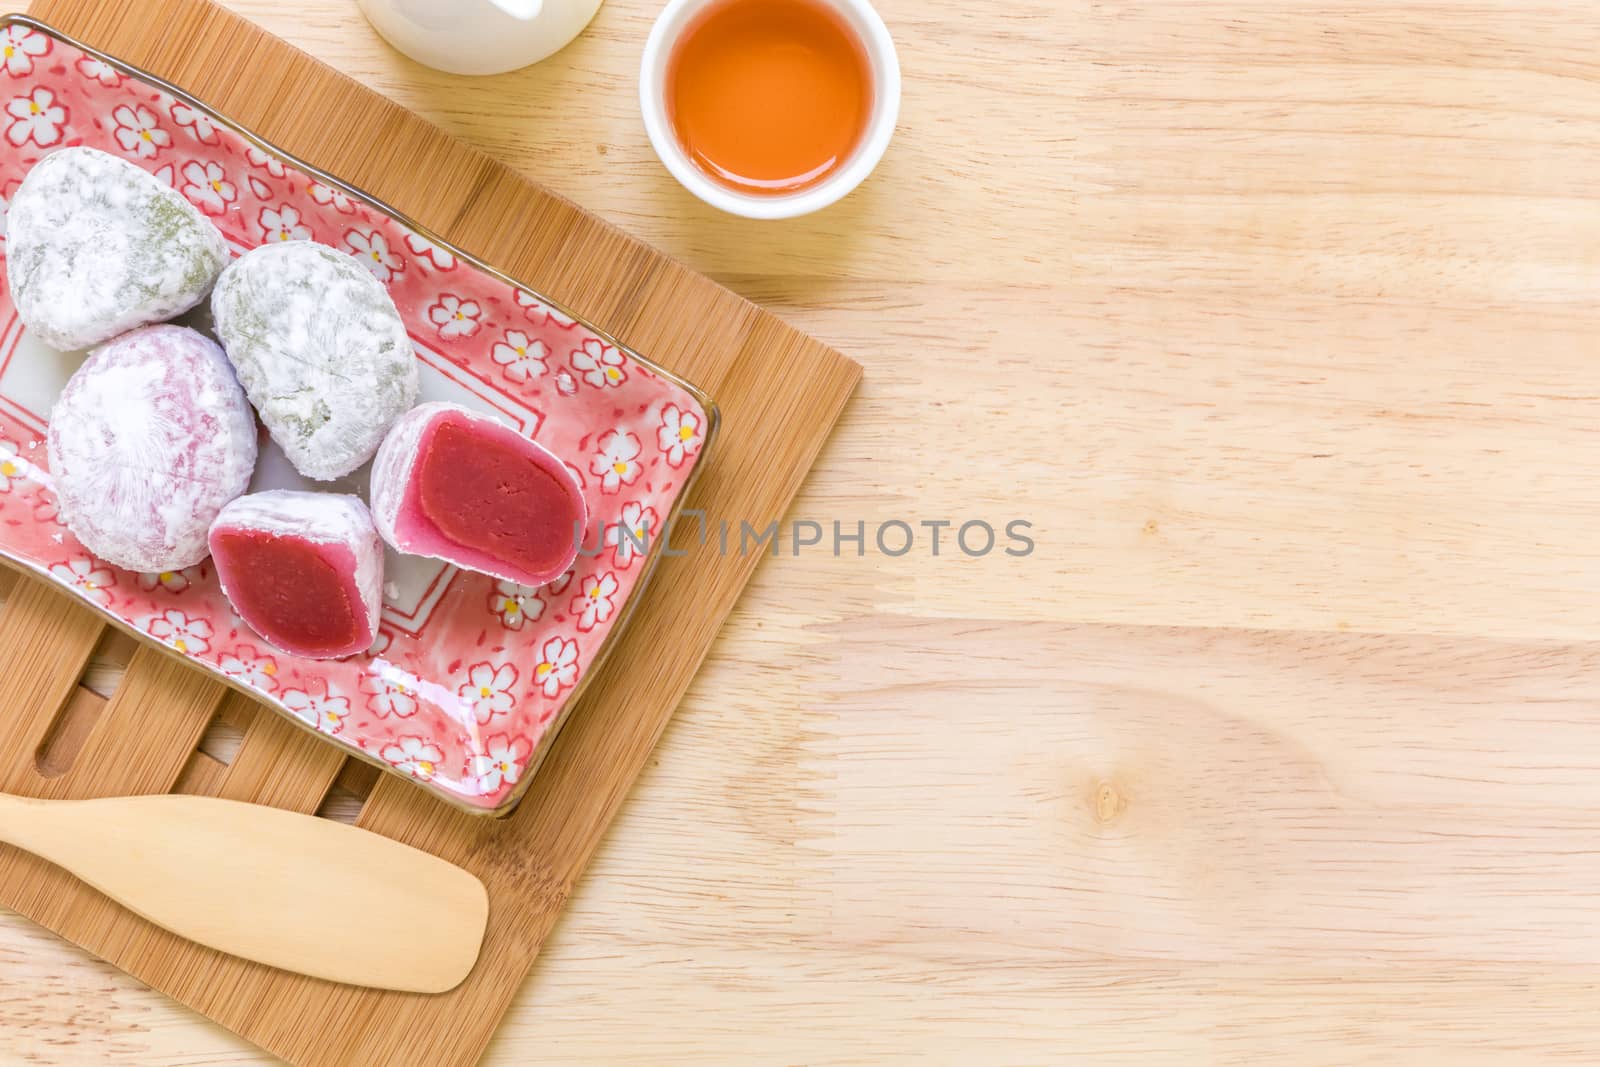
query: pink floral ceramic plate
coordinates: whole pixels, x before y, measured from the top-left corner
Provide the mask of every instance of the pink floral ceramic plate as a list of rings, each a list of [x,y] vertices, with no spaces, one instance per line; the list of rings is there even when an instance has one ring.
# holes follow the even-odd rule
[[[522,587],[419,558],[389,555],[380,637],[368,654],[337,662],[305,660],[272,651],[232,613],[207,562],[180,573],[136,574],[115,569],[90,555],[57,520],[43,441],[51,405],[83,354],[52,352],[22,328],[2,284],[0,300],[0,555],[53,580],[121,624],[172,649],[362,757],[410,777],[470,811],[502,814],[516,803],[577,694],[615,638],[646,581],[661,541],[713,439],[718,413],[707,397],[538,295],[404,219],[377,201],[266,144],[175,88],[24,17],[0,19],[0,127],[7,147],[0,168],[0,198],[9,198],[31,165],[52,149],[83,144],[130,159],[179,190],[220,228],[236,254],[265,242],[310,239],[348,251],[388,286],[414,340],[425,400],[449,400],[494,413],[563,458],[580,479],[591,514],[575,569],[544,588]],[[296,487],[299,478],[275,447],[266,447],[252,488]],[[365,493],[365,469],[336,488]]]

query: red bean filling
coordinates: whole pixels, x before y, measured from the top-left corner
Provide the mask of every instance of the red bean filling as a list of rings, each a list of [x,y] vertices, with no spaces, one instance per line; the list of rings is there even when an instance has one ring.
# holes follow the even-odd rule
[[[303,539],[253,531],[221,531],[213,545],[216,562],[235,606],[250,624],[276,643],[298,652],[325,652],[345,649],[360,636],[360,623],[351,600],[348,575],[353,563],[348,550],[332,546],[315,545]]]
[[[511,441],[495,433],[474,432],[473,427],[443,420],[434,430],[417,464],[418,507],[441,535],[462,546],[528,571],[540,572],[561,563],[573,545],[577,512],[570,485]]]

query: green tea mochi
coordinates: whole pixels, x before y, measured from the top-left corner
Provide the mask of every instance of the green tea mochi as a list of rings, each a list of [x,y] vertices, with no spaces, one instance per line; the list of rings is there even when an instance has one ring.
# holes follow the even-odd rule
[[[220,275],[211,302],[218,336],[263,424],[301,475],[330,481],[351,472],[372,457],[392,422],[415,403],[418,387],[417,361],[404,324],[384,286],[349,255],[306,240],[265,245],[241,256]]]
[[[7,275],[13,302],[23,323],[51,347],[72,351],[98,344],[138,326],[168,320],[201,302],[230,258],[222,234],[184,197],[136,165],[95,149],[76,147],[53,152],[32,167],[11,201],[7,221]]]

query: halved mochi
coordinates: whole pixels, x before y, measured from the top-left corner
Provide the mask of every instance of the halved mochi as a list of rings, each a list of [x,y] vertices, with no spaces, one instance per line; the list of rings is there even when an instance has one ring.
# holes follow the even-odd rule
[[[223,509],[210,528],[209,546],[224,592],[242,619],[269,643],[289,654],[313,658],[339,658],[367,650],[375,639],[382,594],[383,549],[366,506],[355,496],[288,491],[269,491],[241,497]]]
[[[561,576],[573,564],[588,511],[576,478],[562,461],[542,446],[496,420],[456,405],[436,402],[419,405],[398,421],[381,444],[372,469],[371,492],[374,519],[381,537],[401,552],[435,558],[527,586],[539,586]]]

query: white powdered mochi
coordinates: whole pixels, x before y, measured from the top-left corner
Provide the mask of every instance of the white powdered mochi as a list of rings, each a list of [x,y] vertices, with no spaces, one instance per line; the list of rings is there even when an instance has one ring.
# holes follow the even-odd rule
[[[222,234],[184,197],[136,165],[95,149],[79,147],[56,151],[33,165],[11,201],[7,218],[7,275],[13,301],[22,322],[52,348],[74,350],[102,342],[135,327],[169,319],[200,303],[230,258]]]
[[[51,413],[48,431],[48,461],[62,518],[75,536],[94,554],[117,566],[144,572],[170,571],[193,565],[208,556],[207,531],[223,506],[245,492],[256,461],[256,430],[248,402],[224,354],[213,341],[190,329],[165,325],[136,329],[95,350],[68,382]]]
[[[306,240],[264,245],[241,256],[222,273],[211,299],[217,332],[240,380],[270,433],[301,475],[329,481],[351,472],[373,455],[392,422],[415,403],[418,389],[417,361],[403,322],[384,286],[349,255]]]

